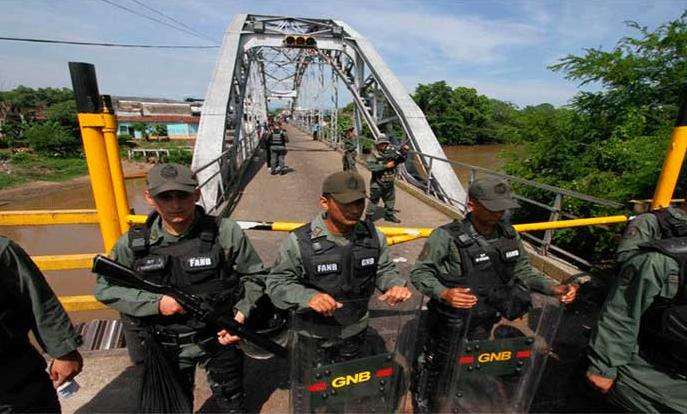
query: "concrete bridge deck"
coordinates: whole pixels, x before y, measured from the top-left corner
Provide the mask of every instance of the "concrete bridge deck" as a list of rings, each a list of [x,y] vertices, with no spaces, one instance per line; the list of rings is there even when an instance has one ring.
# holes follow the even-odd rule
[[[269,175],[262,158],[254,158],[248,170],[254,176],[243,191],[231,215],[236,220],[285,221],[304,222],[309,221],[319,212],[318,201],[321,191],[321,183],[328,174],[341,170],[341,155],[326,145],[291,127],[286,126],[290,139],[286,161],[291,170],[287,175]],[[84,370],[77,380],[82,388],[75,396],[62,402],[63,412],[135,412],[138,389],[139,367],[131,367],[125,350],[85,352]],[[277,413],[288,412],[288,391],[286,387],[288,372],[288,363],[276,359],[261,361],[247,359],[245,369],[247,404],[250,411]],[[447,222],[450,218],[397,188],[397,207],[403,226],[420,227],[435,227]],[[248,231],[248,236],[266,265],[271,265],[276,258],[278,246],[287,234],[278,232]],[[405,276],[419,253],[425,240],[420,239],[390,247],[392,256]],[[199,408],[209,395],[209,390],[205,384],[204,375],[199,371],[197,378],[195,406]],[[369,174],[362,166],[358,170],[368,179]]]

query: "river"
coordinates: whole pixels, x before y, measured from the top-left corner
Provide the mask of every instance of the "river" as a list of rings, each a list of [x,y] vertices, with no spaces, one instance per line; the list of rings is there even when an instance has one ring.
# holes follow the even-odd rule
[[[89,224],[85,225],[25,226],[8,226],[2,228],[2,234],[17,242],[31,255],[49,255],[91,253],[102,253],[104,249],[98,226]],[[9,202],[1,207],[1,210],[94,209],[94,203],[90,183],[86,183],[68,189],[49,193],[44,196]],[[92,294],[95,278],[89,270],[71,270],[67,271],[53,271],[45,272],[46,278],[55,292],[60,296]],[[127,192],[130,206],[139,214],[145,214],[150,210],[144,200],[145,180],[140,178],[126,180]],[[111,311],[99,311],[95,312],[75,312],[71,314],[73,321],[77,323],[94,319],[103,319],[115,317],[115,313]]]
[[[38,226],[6,227],[2,229],[3,234],[16,241],[24,247],[30,255],[49,255],[103,252],[104,248],[97,225],[61,225],[57,226]],[[48,193],[43,196],[10,202],[2,206],[0,210],[93,209],[94,205],[90,184],[86,183],[76,187]],[[499,156],[500,152],[510,147],[502,145],[480,145],[443,147],[449,159],[492,169],[499,170],[505,162]],[[61,296],[92,294],[95,279],[89,270],[47,271],[46,276],[52,288]],[[145,179],[126,179],[127,192],[130,206],[139,214],[147,214],[150,210],[143,197],[145,189]],[[113,311],[98,311],[96,312],[77,312],[71,314],[75,323],[95,319],[105,319],[116,317]],[[469,172],[462,168],[455,168],[462,183],[468,183]]]
[[[500,171],[505,164],[505,159],[500,155],[505,151],[510,151],[517,150],[519,146],[510,145],[496,144],[494,145],[454,146],[444,146],[443,149],[448,159],[493,170]],[[466,186],[469,181],[469,177],[470,173],[468,169],[455,166],[454,168],[461,182]]]

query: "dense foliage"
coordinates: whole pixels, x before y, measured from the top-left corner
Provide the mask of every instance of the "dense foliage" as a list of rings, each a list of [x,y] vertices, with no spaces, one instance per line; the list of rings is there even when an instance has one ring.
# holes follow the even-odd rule
[[[72,91],[66,88],[47,88],[33,89],[24,86],[20,86],[12,90],[0,92],[0,147],[11,148],[28,147],[34,151],[50,155],[60,155],[77,154],[80,150],[80,143],[76,118],[76,105]]]
[[[627,204],[632,199],[646,199],[652,197],[668,144],[681,97],[687,85],[687,14],[652,31],[634,22],[627,23],[637,34],[621,39],[612,50],[587,49],[582,56],[568,55],[550,69],[562,72],[567,79],[600,86],[597,92],[579,92],[569,106],[568,115],[552,123],[553,131],[527,144],[526,157],[513,158],[506,169],[509,173]],[[610,250],[612,244],[604,243],[592,229],[560,232],[555,237],[565,244],[587,251],[593,248],[599,253]],[[569,200],[565,209],[581,216],[592,216],[607,213],[604,209]],[[682,196],[684,189],[678,189],[677,196]]]
[[[592,91],[580,91],[565,108],[556,108],[548,104],[519,108],[509,103],[487,98],[473,89],[461,87],[452,88],[443,81],[418,86],[413,97],[425,114],[438,139],[444,144],[523,143],[525,148],[510,156],[506,171],[513,175],[623,203],[629,206],[629,200],[651,198],[663,162],[681,97],[687,87],[687,13],[652,30],[633,22],[626,23],[634,31],[634,35],[623,38],[610,50],[588,49],[581,55],[568,55],[549,68],[554,71],[561,72],[566,78],[591,87]],[[554,242],[577,252],[586,253],[594,252],[598,257],[612,250],[611,233],[601,228],[556,231]],[[566,198],[563,210],[582,217],[606,215],[617,211]],[[518,220],[538,221],[547,219],[549,212],[529,207],[518,211]],[[518,193],[551,205],[553,194],[519,186]],[[678,189],[677,197],[683,195],[683,189]]]

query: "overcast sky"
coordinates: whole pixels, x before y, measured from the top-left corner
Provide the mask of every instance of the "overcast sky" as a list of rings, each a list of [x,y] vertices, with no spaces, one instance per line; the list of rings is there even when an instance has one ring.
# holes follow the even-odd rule
[[[600,47],[609,50],[622,37],[632,33],[623,22],[633,20],[652,28],[678,17],[687,7],[687,0],[645,0],[507,1],[313,0],[243,1],[221,0],[137,0],[220,42],[228,23],[237,13],[246,13],[341,19],[369,39],[392,70],[412,93],[417,84],[445,80],[452,86],[469,86],[488,96],[512,102],[521,106],[546,102],[562,106],[577,92],[577,84],[564,80],[561,73],[552,72],[546,68],[567,54],[582,54],[585,48]],[[11,89],[21,84],[33,87],[55,87],[70,86],[67,61],[83,61],[95,64],[102,94],[177,98],[204,97],[219,49],[190,50],[130,49],[37,44],[0,41],[0,90]],[[0,36],[39,38],[75,41],[179,45],[212,45],[212,42],[149,20],[113,6],[111,2],[161,20],[166,19],[131,0],[0,0]]]

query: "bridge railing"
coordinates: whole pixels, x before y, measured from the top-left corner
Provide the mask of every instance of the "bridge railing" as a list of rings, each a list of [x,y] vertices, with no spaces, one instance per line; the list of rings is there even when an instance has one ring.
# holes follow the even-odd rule
[[[469,185],[480,175],[488,175],[501,178],[508,181],[546,192],[551,194],[553,201],[547,204],[515,193],[515,198],[529,206],[545,210],[548,214],[548,223],[558,222],[563,219],[567,222],[575,222],[583,219],[589,225],[605,225],[625,222],[628,218],[621,214],[628,207],[620,203],[574,191],[536,182],[482,167],[462,162],[438,157],[410,150],[409,154],[423,158],[423,165],[427,166],[424,176],[420,178],[411,176],[407,171],[400,176],[409,183],[437,201],[452,208],[456,205],[465,205],[467,200],[454,200],[449,198],[444,194],[439,196],[433,192],[432,179],[432,169],[438,163],[448,163],[455,169],[461,169],[468,172]],[[521,235],[537,248],[538,252],[547,257],[550,253],[585,266],[592,266],[589,261],[553,244],[553,233],[560,228],[553,225],[545,229],[541,226],[531,227],[524,225],[521,231]],[[585,219],[564,210],[565,198],[570,198],[605,207],[618,211],[620,215],[590,219]],[[324,128],[320,128],[319,139],[335,149],[340,149],[341,141],[336,130],[328,125]],[[294,125],[307,133],[311,133],[312,125],[304,120],[295,120]],[[530,232],[544,231],[543,237],[538,237]]]
[[[231,144],[217,157],[205,164],[195,169],[193,173],[199,173],[214,166],[218,167],[212,174],[204,177],[203,181],[199,183],[199,189],[212,184],[215,178],[219,175],[222,179],[219,188],[219,195],[217,200],[202,200],[209,214],[220,214],[224,208],[230,205],[235,198],[240,188],[241,178],[245,169],[247,168],[260,143],[260,136],[261,130],[252,126],[247,123],[242,123],[245,128],[242,134],[233,134],[234,138]]]
[[[432,168],[437,163],[449,163],[454,169],[458,168],[468,171],[469,185],[477,178],[478,174],[498,177],[511,183],[515,183],[551,194],[553,201],[549,204],[514,193],[516,199],[530,206],[548,211],[548,222],[556,222],[562,219],[579,220],[580,216],[564,211],[565,198],[570,198],[616,210],[621,213],[628,209],[624,204],[574,191],[525,179],[486,168],[458,161],[441,158],[427,154],[411,151],[410,153],[423,158],[428,167],[424,184],[422,189],[425,194],[445,203],[444,194],[440,199],[433,194],[431,182],[432,178]],[[552,243],[555,227],[544,230],[544,235],[540,238],[526,231],[521,233],[523,237],[537,246],[539,253],[546,256],[551,252],[586,266],[591,265],[587,260],[557,246]],[[595,224],[600,225],[617,223],[617,216],[609,216],[606,221],[602,216]],[[448,200],[453,203],[464,204],[468,200]]]

